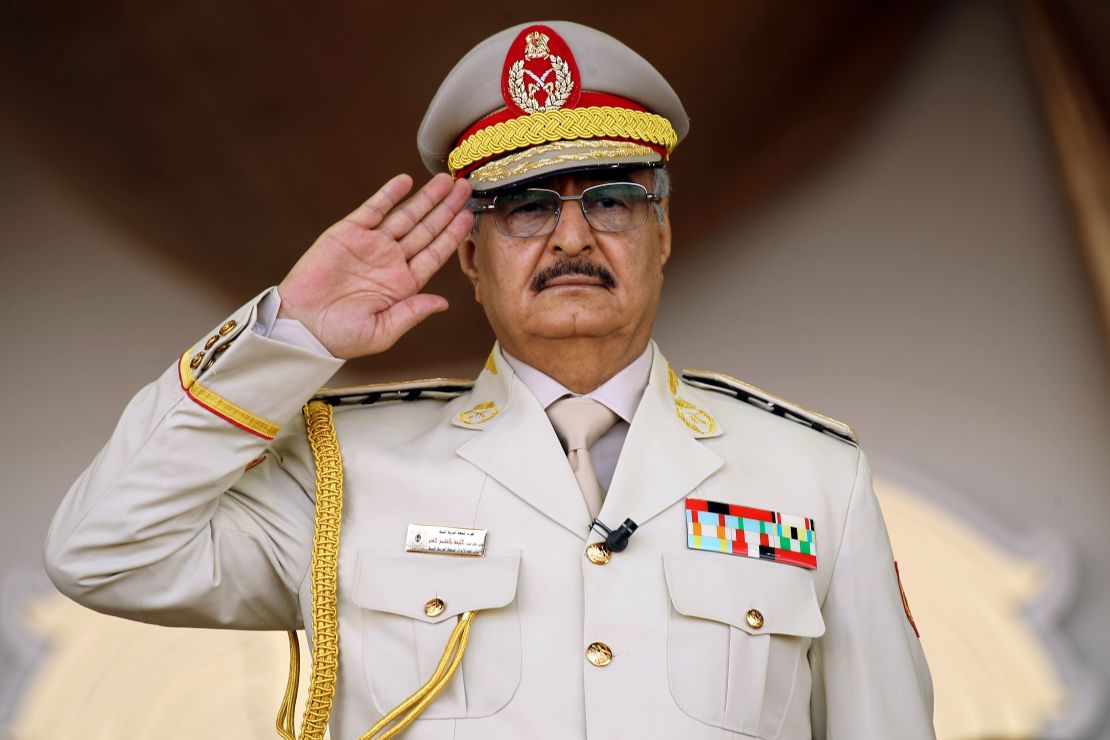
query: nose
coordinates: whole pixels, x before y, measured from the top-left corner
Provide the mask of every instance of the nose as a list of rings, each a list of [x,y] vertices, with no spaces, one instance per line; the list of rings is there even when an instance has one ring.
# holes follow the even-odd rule
[[[584,251],[588,251],[594,248],[594,232],[585,218],[581,205],[582,201],[564,201],[561,205],[561,212],[555,229],[548,238],[548,248],[562,253],[567,256],[574,256]]]

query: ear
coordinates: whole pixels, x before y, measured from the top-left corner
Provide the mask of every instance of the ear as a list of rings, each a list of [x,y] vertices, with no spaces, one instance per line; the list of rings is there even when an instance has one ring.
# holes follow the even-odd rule
[[[477,258],[477,244],[473,238],[468,238],[459,245],[458,252],[458,258],[461,270],[466,277],[470,280],[474,288],[475,300],[480,304],[481,302],[479,280],[479,273],[476,262]]]
[[[669,206],[670,200],[667,198],[662,200],[659,204],[663,211],[664,215],[663,223],[660,225],[656,218],[660,243],[660,254],[661,266],[666,264],[671,254],[672,243],[671,236],[671,224],[669,216]],[[655,218],[656,213],[652,213],[650,217]]]

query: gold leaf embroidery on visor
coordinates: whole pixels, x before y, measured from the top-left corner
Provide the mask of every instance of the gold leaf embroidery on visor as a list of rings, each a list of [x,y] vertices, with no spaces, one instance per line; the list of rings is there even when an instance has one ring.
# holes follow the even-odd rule
[[[650,156],[656,152],[649,147],[631,142],[576,140],[548,144],[512,154],[476,169],[467,178],[477,182],[497,182],[542,168],[547,168],[569,162],[600,160]],[[553,153],[567,149],[577,150]],[[589,151],[580,151],[584,147],[588,147]]]

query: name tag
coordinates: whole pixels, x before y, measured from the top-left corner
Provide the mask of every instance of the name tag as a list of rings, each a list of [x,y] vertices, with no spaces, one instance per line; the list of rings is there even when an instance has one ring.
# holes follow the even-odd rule
[[[487,530],[433,525],[408,524],[405,551],[411,552],[471,556],[483,556]]]

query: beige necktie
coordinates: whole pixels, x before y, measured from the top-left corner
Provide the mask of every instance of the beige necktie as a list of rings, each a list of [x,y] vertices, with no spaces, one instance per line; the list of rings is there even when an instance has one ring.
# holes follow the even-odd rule
[[[588,448],[609,430],[619,420],[618,416],[604,405],[587,397],[567,397],[548,406],[547,413],[560,440],[566,449],[569,463],[578,482],[591,517],[596,518],[600,510],[604,493],[593,467]]]

